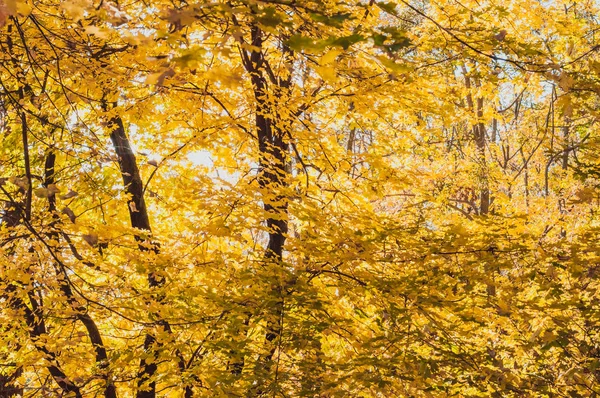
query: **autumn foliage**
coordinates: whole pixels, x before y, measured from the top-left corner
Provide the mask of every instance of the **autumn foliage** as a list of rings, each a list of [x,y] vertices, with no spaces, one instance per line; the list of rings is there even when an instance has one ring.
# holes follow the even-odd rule
[[[0,397],[593,397],[600,393],[600,57],[600,5],[595,1],[317,0],[118,0],[0,0]]]

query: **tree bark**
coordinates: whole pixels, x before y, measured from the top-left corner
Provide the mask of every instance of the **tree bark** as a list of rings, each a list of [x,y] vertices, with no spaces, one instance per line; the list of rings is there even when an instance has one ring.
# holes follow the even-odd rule
[[[283,120],[278,116],[277,108],[282,105],[272,103],[272,99],[284,97],[291,83],[291,74],[285,79],[279,78],[267,73],[268,64],[263,51],[263,32],[256,22],[250,22],[250,38],[252,50],[241,50],[243,65],[251,80],[255,103],[255,125],[258,148],[258,162],[259,166],[258,179],[259,186],[263,194],[263,208],[266,214],[265,220],[268,232],[268,240],[263,257],[266,266],[281,266],[288,229],[287,213],[288,200],[280,191],[285,187],[289,171],[286,166],[288,146]],[[273,363],[272,359],[276,349],[275,341],[281,337],[282,319],[284,307],[284,292],[282,287],[278,285],[271,287],[276,296],[274,307],[268,311],[265,338],[265,352],[259,356],[254,373],[265,375],[269,373]],[[245,357],[232,354],[233,359],[229,367],[231,373],[237,376],[241,375],[245,365]],[[248,396],[260,395],[265,389],[263,376],[256,377],[255,383],[248,392]],[[291,54],[291,51],[284,49],[284,52]],[[245,325],[250,322],[250,314]],[[276,192],[275,197],[269,193]],[[234,24],[238,24],[234,17]]]
[[[472,85],[471,78],[463,65],[463,73],[465,77],[465,85],[468,91],[467,98],[467,104],[470,111],[476,116],[477,120],[472,126],[473,138],[477,149],[479,165],[481,169],[479,177],[480,189],[480,203],[478,211],[478,215],[486,215],[489,213],[490,199],[490,194],[488,177],[487,172],[487,163],[485,154],[486,146],[486,131],[485,126],[482,120],[483,116],[483,106],[484,102],[483,98],[477,98],[476,104],[471,93]]]
[[[287,212],[288,208],[288,202],[286,197],[279,193],[286,185],[287,174],[286,163],[288,144],[285,138],[285,133],[282,129],[283,121],[278,119],[277,105],[271,106],[268,97],[268,81],[264,69],[268,65],[262,49],[263,43],[263,31],[254,23],[251,27],[252,46],[255,50],[250,53],[249,62],[245,63],[246,70],[250,74],[252,82],[256,104],[255,109],[255,120],[259,153],[259,174],[258,179],[259,185],[265,194],[263,201],[263,206],[267,216],[266,221],[269,237],[264,257],[267,266],[281,266],[283,258],[283,251],[288,230]],[[268,315],[265,336],[266,352],[260,355],[256,365],[258,373],[265,375],[269,373],[273,365],[273,356],[277,347],[275,343],[277,339],[281,337],[284,306],[284,292],[282,287],[278,285],[272,288],[277,297],[273,307]],[[270,81],[273,86],[271,95],[275,98],[281,98],[285,96],[284,91],[289,89],[291,78],[283,80]],[[259,376],[255,384],[248,393],[248,396],[259,396],[265,391],[264,377]],[[270,191],[278,192],[274,198],[267,194]]]
[[[150,222],[144,196],[144,188],[135,155],[132,150],[131,145],[126,133],[122,119],[115,116],[111,121],[112,131],[110,137],[115,151],[118,157],[119,166],[125,189],[130,196],[128,203],[128,210],[132,227],[151,233]],[[156,398],[156,383],[153,376],[157,373],[156,354],[148,361],[141,359],[140,364],[140,369],[138,373],[138,390],[135,398]],[[160,249],[158,243],[146,240],[136,233],[135,238],[139,243],[138,247],[140,251],[151,251],[158,254]],[[146,333],[143,347],[146,352],[153,352],[159,345],[154,334]],[[151,272],[147,275],[149,288],[161,288],[165,282],[164,277]],[[172,332],[170,324],[164,320],[160,320],[156,323],[168,333]],[[186,366],[181,353],[176,351],[179,369],[183,372]],[[189,398],[193,397],[193,391],[191,386],[187,385],[184,388],[184,397]],[[154,297],[160,302],[165,299],[160,295]],[[147,383],[148,387],[143,386]]]
[[[57,270],[56,269],[57,277],[60,282],[60,288],[68,302],[76,313],[76,318],[82,323],[86,330],[95,352],[95,359],[98,369],[103,373],[99,376],[105,381],[104,398],[116,398],[117,396],[115,387],[106,371],[109,366],[107,352],[101,334],[95,322],[84,306],[79,303],[74,294],[69,283],[65,278],[63,274],[63,268],[61,264],[56,264]],[[45,163],[44,185],[47,189],[56,182],[54,177],[56,156],[54,152],[50,151],[46,157]],[[48,200],[49,205],[48,211],[54,220],[51,225],[53,228],[58,218],[56,215],[56,199],[55,195],[49,195]],[[60,235],[56,232],[50,232],[51,238],[58,240]]]

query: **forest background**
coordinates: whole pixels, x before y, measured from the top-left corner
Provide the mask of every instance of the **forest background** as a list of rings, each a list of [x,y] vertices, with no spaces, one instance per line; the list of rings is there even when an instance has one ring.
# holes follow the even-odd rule
[[[599,244],[600,110],[599,7],[597,1],[439,0],[314,0],[72,0],[1,0],[0,7],[0,167],[0,391],[1,397],[186,397],[593,397],[600,393],[600,251]]]

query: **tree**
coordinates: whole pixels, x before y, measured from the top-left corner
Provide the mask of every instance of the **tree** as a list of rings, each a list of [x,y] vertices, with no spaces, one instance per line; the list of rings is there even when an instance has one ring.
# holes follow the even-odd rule
[[[0,4],[0,115],[1,119],[0,188],[3,210],[0,227],[1,356],[0,389],[2,396],[275,396],[592,396],[599,392],[597,333],[598,186],[596,4],[499,2],[356,2],[253,0],[202,2],[71,2],[6,0]]]

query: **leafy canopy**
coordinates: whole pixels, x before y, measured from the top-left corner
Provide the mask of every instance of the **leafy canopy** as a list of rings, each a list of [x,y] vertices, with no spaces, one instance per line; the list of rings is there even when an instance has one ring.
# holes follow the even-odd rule
[[[599,215],[600,136],[596,130],[599,111],[598,3],[593,2],[453,1],[338,1],[280,0],[182,1],[0,0],[0,301],[0,396],[151,397],[161,396],[404,397],[580,397],[600,394]]]

